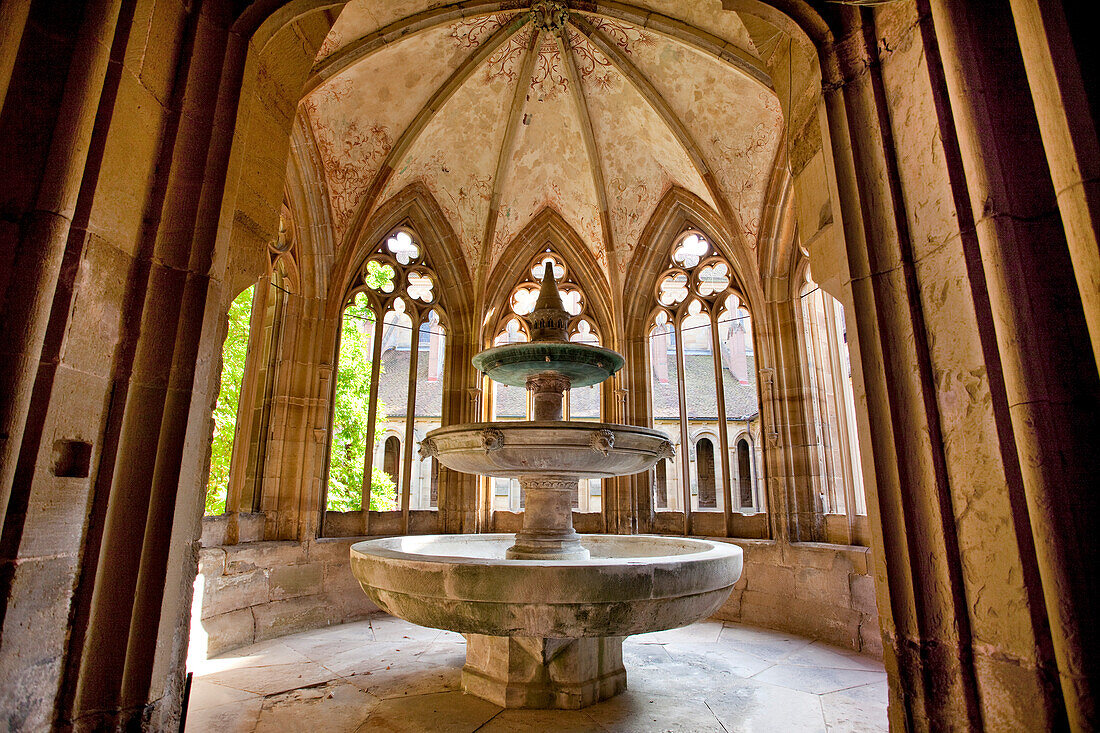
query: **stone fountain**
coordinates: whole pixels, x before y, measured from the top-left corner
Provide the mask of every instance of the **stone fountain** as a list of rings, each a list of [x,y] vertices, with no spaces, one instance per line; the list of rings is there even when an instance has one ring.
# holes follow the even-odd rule
[[[684,626],[711,615],[724,603],[741,572],[743,551],[735,545],[694,538],[578,534],[573,528],[571,503],[581,478],[599,479],[638,473],[673,455],[673,446],[661,432],[640,426],[562,421],[562,399],[566,389],[602,383],[624,365],[623,357],[611,350],[567,341],[568,317],[548,263],[538,299],[528,319],[532,342],[493,347],[475,356],[472,364],[496,382],[527,388],[532,394],[534,420],[523,422],[465,424],[434,429],[421,443],[421,452],[460,472],[518,479],[525,492],[523,527],[517,534],[404,536],[359,542],[351,547],[351,568],[366,593],[382,610],[417,624],[460,632],[468,639],[462,689],[504,707],[580,708],[617,694],[627,688],[621,641],[629,635]]]

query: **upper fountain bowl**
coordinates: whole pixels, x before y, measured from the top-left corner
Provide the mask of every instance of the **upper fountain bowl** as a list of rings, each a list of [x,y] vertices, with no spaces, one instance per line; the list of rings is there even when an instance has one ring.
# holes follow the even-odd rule
[[[496,382],[512,386],[524,387],[529,376],[549,372],[556,372],[569,379],[571,387],[584,387],[602,383],[624,366],[625,360],[619,353],[608,349],[572,342],[538,342],[509,344],[488,349],[476,355],[472,360],[473,365]]]

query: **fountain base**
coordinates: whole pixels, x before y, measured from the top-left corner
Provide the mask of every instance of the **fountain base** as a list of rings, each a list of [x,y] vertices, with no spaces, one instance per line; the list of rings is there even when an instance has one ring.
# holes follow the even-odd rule
[[[507,708],[579,709],[616,695],[626,689],[626,673],[622,659],[622,637],[550,638],[493,636],[467,633],[467,653],[462,675],[463,691]]]

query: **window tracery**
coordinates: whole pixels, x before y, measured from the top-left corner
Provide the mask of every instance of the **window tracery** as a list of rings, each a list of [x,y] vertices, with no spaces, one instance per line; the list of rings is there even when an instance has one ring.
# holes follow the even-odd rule
[[[405,225],[393,230],[365,259],[353,281],[342,317],[339,340],[326,509],[335,510],[407,511],[437,509],[439,471],[433,456],[420,457],[418,447],[425,434],[441,424],[443,385],[447,348],[447,315],[440,302],[439,280],[416,234]]]
[[[658,277],[652,296],[656,306],[650,319],[647,348],[653,422],[678,446],[677,457],[661,461],[653,471],[653,508],[659,512],[739,512],[749,514],[764,510],[759,478],[762,455],[749,451],[743,462],[738,451],[747,452],[750,445],[759,446],[760,412],[756,386],[751,314],[735,287],[732,268],[701,232],[689,228],[672,245],[666,270]],[[734,439],[744,434],[743,446]]]

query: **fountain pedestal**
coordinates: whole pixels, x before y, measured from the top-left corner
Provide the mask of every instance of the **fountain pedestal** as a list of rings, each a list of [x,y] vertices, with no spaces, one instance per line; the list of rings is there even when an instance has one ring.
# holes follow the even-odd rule
[[[584,560],[590,557],[589,551],[580,545],[580,536],[575,530],[572,523],[572,500],[578,490],[578,480],[574,476],[550,474],[525,475],[519,480],[525,496],[523,527],[516,535],[516,542],[506,553],[507,559],[523,559]]]
[[[622,659],[622,637],[572,638],[503,637],[470,633],[465,635],[467,642],[466,662],[462,674],[463,690],[506,708],[539,708],[578,709],[611,697],[626,689],[626,673]]]

